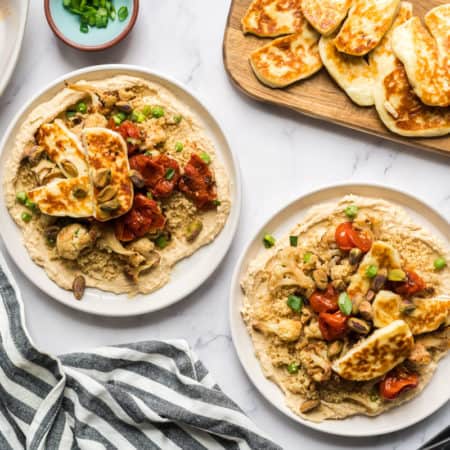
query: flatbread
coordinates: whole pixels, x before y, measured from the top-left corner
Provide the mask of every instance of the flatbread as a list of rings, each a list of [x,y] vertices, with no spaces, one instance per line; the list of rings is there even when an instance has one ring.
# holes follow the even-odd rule
[[[301,5],[303,14],[310,24],[320,33],[325,36],[332,34],[339,27],[346,16],[353,0],[303,0]]]
[[[297,32],[302,28],[303,16],[301,10],[301,0],[253,0],[242,20],[242,28],[244,33],[248,33],[263,37],[274,37]]]
[[[318,46],[320,35],[305,20],[302,26],[302,30],[298,33],[277,39],[255,51],[250,56],[250,63],[253,70],[258,79],[264,84],[270,87],[279,88],[287,86],[295,82],[309,77],[322,68],[322,61],[320,57]]]
[[[354,0],[346,20],[336,37],[335,42],[337,49],[341,52],[356,56],[361,56],[365,55],[375,48],[392,25],[394,19],[397,12],[400,0],[387,0],[383,1],[375,0]]]
[[[412,5],[408,2],[402,2],[398,15],[391,30],[387,34],[381,43],[369,56],[370,64],[373,64],[376,72],[376,79],[374,93],[375,105],[380,118],[387,128],[397,134],[409,137],[425,137],[442,136],[450,133],[450,108],[431,107],[423,104],[413,91],[409,83],[404,66],[394,55],[391,44],[391,38],[393,31],[412,16]]]
[[[450,3],[435,8],[428,12],[424,18],[428,31],[418,17],[413,17],[402,25],[396,28],[392,36],[392,46],[394,53],[403,64],[409,81],[416,94],[425,105],[446,107],[450,105]]]
[[[375,79],[373,69],[364,57],[353,56],[342,53],[337,50],[335,45],[333,36],[329,37],[323,36],[319,43],[319,48],[321,59],[329,74],[344,91],[354,103],[360,106],[371,106],[374,104],[373,89]]]

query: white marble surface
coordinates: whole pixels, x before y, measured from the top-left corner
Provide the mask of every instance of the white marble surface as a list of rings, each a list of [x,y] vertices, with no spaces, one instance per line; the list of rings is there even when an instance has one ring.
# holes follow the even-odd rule
[[[306,118],[277,108],[259,104],[245,97],[230,84],[222,64],[222,37],[230,0],[143,0],[139,20],[132,35],[114,49],[100,54],[79,53],[57,42],[46,24],[41,0],[32,0],[24,46],[17,69],[5,94],[0,100],[0,133],[4,131],[10,120],[23,103],[41,87],[66,72],[90,65],[104,63],[128,63],[142,65],[168,74],[186,84],[203,98],[224,129],[240,161],[244,184],[243,214],[237,236],[229,254],[211,279],[201,288],[183,302],[157,314],[136,319],[108,320],[77,313],[48,298],[23,277],[17,267],[12,267],[25,298],[26,314],[31,334],[39,346],[46,351],[60,353],[103,345],[155,338],[185,338],[199,354],[225,391],[240,404],[253,420],[286,449],[325,449],[331,448],[392,449],[413,450],[449,423],[450,411],[449,404],[423,422],[406,430],[386,436],[356,440],[324,435],[310,430],[287,419],[270,406],[255,390],[243,371],[234,351],[229,332],[227,295],[234,264],[244,245],[257,227],[288,200],[319,186],[348,180],[380,183],[406,190],[420,197],[450,218],[450,159],[414,150]]]

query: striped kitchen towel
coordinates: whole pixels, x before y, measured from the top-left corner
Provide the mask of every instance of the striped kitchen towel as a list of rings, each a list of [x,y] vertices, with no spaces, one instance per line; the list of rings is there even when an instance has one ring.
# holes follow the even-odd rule
[[[41,352],[33,345],[23,321],[23,303],[8,268],[0,256],[0,324],[0,449],[62,449],[96,449],[190,449],[281,449],[270,441],[215,384],[205,367],[195,356],[185,341],[152,341],[100,348],[90,352],[76,353],[55,357]]]

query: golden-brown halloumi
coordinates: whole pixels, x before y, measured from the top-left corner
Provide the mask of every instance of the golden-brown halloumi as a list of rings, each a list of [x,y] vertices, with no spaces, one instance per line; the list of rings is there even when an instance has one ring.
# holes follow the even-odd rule
[[[450,106],[450,3],[432,9],[424,18],[429,32],[418,17],[413,17],[403,24],[396,28],[392,36],[392,47],[395,55],[404,65],[408,79],[416,94],[425,105],[445,107]]]
[[[380,377],[399,364],[408,357],[414,345],[413,337],[410,329],[406,323],[402,320],[397,320],[384,327],[377,330],[367,338],[356,345],[342,357],[336,360],[332,366],[333,371],[345,379],[359,381],[365,381]]]
[[[377,295],[373,303],[373,322],[375,327],[380,328],[384,327],[394,321],[400,319],[404,320],[408,325],[414,335],[430,332],[435,330],[445,323],[450,313],[450,297],[420,298],[416,298],[412,300],[415,307],[413,311],[406,313],[402,312],[403,299],[400,296],[390,291],[380,291]]]
[[[301,0],[253,0],[241,22],[244,33],[250,33],[262,37],[275,37],[287,34],[291,34],[300,30],[304,21],[301,9]]]
[[[353,0],[302,0],[301,5],[302,11],[304,16],[313,27],[320,33],[325,36],[327,36],[335,32],[345,18]]]
[[[94,211],[94,217],[100,221],[106,221],[120,216],[129,211],[132,206],[133,200],[133,186],[129,174],[130,170],[128,158],[127,144],[119,133],[105,128],[87,128],[83,130],[82,138],[89,164],[90,175],[93,185]]]
[[[392,24],[397,12],[400,0],[354,0],[348,14],[348,16],[338,33],[335,39],[336,48],[340,51],[355,56],[361,56],[365,55],[375,48],[379,43]]]
[[[321,69],[322,63],[319,52],[318,45],[320,36],[305,20],[301,32],[284,37],[278,38],[253,52],[250,56],[250,63],[253,70],[258,79],[264,84],[271,87],[278,88],[287,86],[295,82],[309,77]]]
[[[442,136],[450,133],[450,108],[431,107],[423,104],[413,91],[410,85],[403,65],[394,55],[391,44],[392,33],[397,27],[412,17],[412,5],[408,2],[402,2],[399,12],[391,29],[386,35],[380,44],[369,56],[370,63],[374,68],[376,76],[374,95],[376,109],[380,118],[387,128],[397,134],[409,137],[425,137]]]
[[[337,50],[334,43],[334,37],[328,37],[322,36],[319,43],[319,50],[322,61],[329,74],[351,99],[355,103],[361,106],[370,106],[374,104],[373,92],[374,82],[375,81],[373,69],[364,57],[353,56],[342,53]]]

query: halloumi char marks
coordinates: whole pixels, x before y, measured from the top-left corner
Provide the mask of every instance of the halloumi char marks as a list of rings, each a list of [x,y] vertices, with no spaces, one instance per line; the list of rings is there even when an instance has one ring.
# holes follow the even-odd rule
[[[302,0],[301,4],[303,15],[314,28],[320,33],[325,36],[332,34],[341,24],[345,18],[353,0]]]
[[[277,37],[283,35],[295,33],[299,31],[302,27],[304,20],[301,10],[301,0],[253,0],[242,20],[242,28],[244,33],[250,33],[262,37]]]
[[[377,46],[392,24],[397,13],[400,0],[354,0],[350,9],[348,16],[335,39],[336,48],[341,52],[355,56],[362,56],[367,54]]]
[[[435,8],[428,12],[425,18],[426,29],[418,17],[413,17],[394,31],[392,38],[392,46],[394,53],[403,64],[409,81],[419,99],[427,105],[445,107],[450,106],[450,3]]]
[[[445,323],[450,313],[450,297],[422,298],[416,298],[412,300],[415,309],[407,313],[402,312],[402,297],[390,291],[380,291],[377,295],[373,303],[374,326],[378,328],[386,326],[396,320],[401,319],[405,321],[410,328],[412,333],[416,335],[431,332],[435,330]]]
[[[94,217],[100,221],[106,221],[122,215],[130,210],[133,202],[133,186],[129,176],[130,169],[128,159],[127,145],[120,134],[111,130],[103,128],[86,128],[83,132],[83,140],[90,168],[90,176],[93,184],[94,194]]]
[[[375,106],[381,120],[388,129],[397,134],[408,137],[425,137],[442,136],[450,133],[450,108],[432,107],[423,104],[413,91],[409,83],[405,69],[402,63],[398,60],[393,52],[391,44],[391,38],[394,30],[412,17],[412,5],[408,2],[402,2],[399,12],[393,26],[379,45],[369,56],[370,64],[373,64],[376,72],[376,79],[374,92]]]
[[[374,85],[374,72],[373,68],[364,57],[347,55],[338,51],[334,43],[334,37],[328,37],[322,36],[319,43],[319,49],[321,58],[324,65],[330,75],[349,97],[353,102],[360,106],[370,106],[374,105],[373,91]]]
[[[406,323],[402,320],[396,320],[385,327],[375,331],[369,338],[363,340],[355,346],[342,357],[335,361],[332,366],[333,371],[339,374],[342,378],[357,381],[366,381],[379,377],[383,375],[405,360],[409,355],[414,345],[414,340],[410,329]]]
[[[302,29],[299,33],[276,39],[259,49],[253,52],[250,56],[250,63],[253,70],[258,79],[264,84],[270,87],[279,88],[287,86],[295,82],[309,77],[321,69],[322,63],[319,52],[318,45],[320,34],[315,31],[305,20]]]
[[[69,131],[62,121],[58,119],[51,124],[45,124],[40,127],[37,136],[37,141],[51,160],[56,163],[61,172],[61,176],[45,185],[34,189],[28,192],[28,199],[37,204],[41,212],[54,216],[66,216],[78,218],[92,216],[93,210],[93,204],[92,189],[88,173],[88,164],[80,141],[76,135]]]

